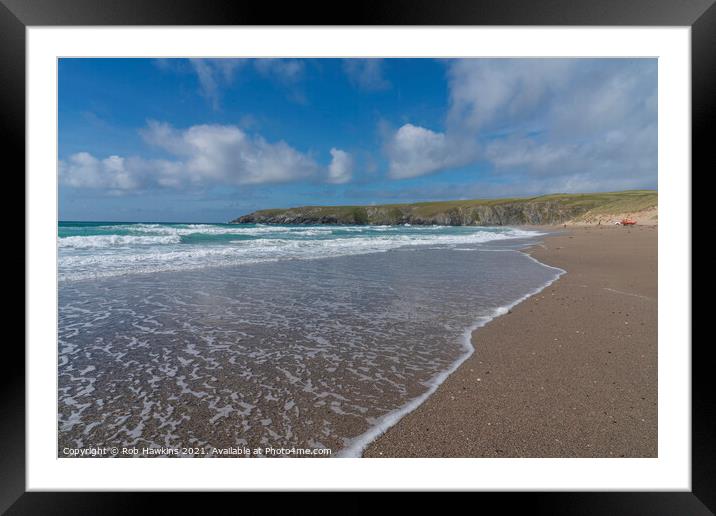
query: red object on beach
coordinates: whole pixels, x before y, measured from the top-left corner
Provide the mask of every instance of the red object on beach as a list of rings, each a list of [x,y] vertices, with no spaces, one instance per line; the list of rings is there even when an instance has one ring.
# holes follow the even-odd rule
[[[626,226],[627,225],[635,225],[636,223],[636,221],[632,219],[626,218],[621,220],[621,224]]]

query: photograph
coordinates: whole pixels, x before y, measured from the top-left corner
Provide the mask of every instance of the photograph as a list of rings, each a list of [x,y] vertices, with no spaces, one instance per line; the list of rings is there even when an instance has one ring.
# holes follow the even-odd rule
[[[713,145],[707,131],[714,118],[716,0],[607,2],[575,0],[542,5],[515,0],[481,3],[357,5],[349,18],[302,5],[286,9],[221,1],[199,4],[178,0],[108,5],[67,0],[0,0],[0,100],[10,179],[23,176],[25,233],[18,259],[24,260],[24,346],[8,346],[2,385],[0,514],[112,514],[144,509],[154,499],[175,514],[191,513],[189,498],[267,493],[466,492],[515,512],[564,516],[601,514],[708,515],[715,511],[713,398],[707,346],[693,334],[693,241],[694,203],[693,171],[712,164]],[[375,510],[352,502],[354,512]]]
[[[652,57],[285,57],[57,57],[56,389],[57,458],[659,458],[658,381],[659,87],[659,59]]]

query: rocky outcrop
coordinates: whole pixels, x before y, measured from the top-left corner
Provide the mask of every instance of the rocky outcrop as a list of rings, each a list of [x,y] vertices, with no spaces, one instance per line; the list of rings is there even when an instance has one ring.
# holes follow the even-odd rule
[[[230,223],[295,224],[357,224],[390,225],[406,224],[417,225],[449,225],[453,226],[472,225],[498,226],[503,225],[551,225],[567,223],[584,216],[594,210],[604,210],[616,203],[623,207],[625,200],[643,203],[652,201],[656,205],[656,191],[635,191],[604,194],[555,195],[524,199],[473,201],[453,201],[397,205],[367,206],[311,206],[298,208],[261,210],[237,218]]]
[[[380,207],[366,207],[361,210],[346,212],[325,213],[325,209],[313,214],[309,208],[301,209],[290,209],[277,213],[268,213],[256,212],[236,218],[232,223],[297,224],[365,224],[388,225],[402,224],[421,225],[490,225],[557,224],[567,222],[587,211],[578,207],[565,207],[556,202],[547,203],[511,203],[482,206],[458,207],[442,212],[426,215],[415,213],[409,207],[391,210]]]

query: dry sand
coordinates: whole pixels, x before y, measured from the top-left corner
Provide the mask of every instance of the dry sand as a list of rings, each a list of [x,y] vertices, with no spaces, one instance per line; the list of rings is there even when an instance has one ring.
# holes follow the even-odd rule
[[[581,226],[604,225],[613,225],[626,218],[637,220],[640,226],[656,226],[658,223],[658,208],[654,207],[644,211],[634,212],[610,213],[609,214],[588,212],[574,220],[567,223],[568,226]]]
[[[620,226],[571,227],[558,235],[544,238],[544,244],[528,251],[541,262],[566,269],[567,275],[471,335],[476,352],[453,373],[430,398],[367,448],[365,457],[657,457],[657,226],[620,227]]]

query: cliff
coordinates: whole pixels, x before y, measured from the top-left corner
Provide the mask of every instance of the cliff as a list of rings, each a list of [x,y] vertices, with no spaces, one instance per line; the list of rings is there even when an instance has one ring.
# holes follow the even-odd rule
[[[630,214],[648,213],[651,223],[655,222],[658,193],[651,190],[636,190],[631,191],[585,194],[555,194],[529,198],[448,201],[362,206],[310,206],[282,209],[260,210],[237,218],[230,223],[295,224],[322,224],[395,225],[400,224],[423,225],[548,225],[570,223],[608,223],[619,217]]]

